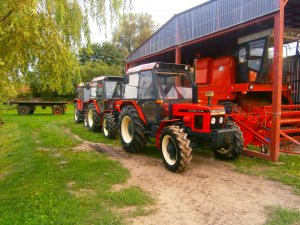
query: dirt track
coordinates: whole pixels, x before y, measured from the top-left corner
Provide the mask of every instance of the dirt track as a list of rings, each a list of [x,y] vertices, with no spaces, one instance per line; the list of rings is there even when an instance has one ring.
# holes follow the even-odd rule
[[[153,225],[172,224],[223,224],[262,224],[266,221],[267,217],[265,206],[281,205],[286,208],[296,208],[300,209],[300,196],[292,194],[292,189],[277,182],[269,181],[259,177],[246,175],[236,172],[227,164],[221,161],[215,161],[214,158],[207,159],[200,156],[194,156],[191,167],[185,172],[180,174],[169,172],[164,168],[160,159],[139,155],[129,155],[123,152],[119,149],[111,149],[104,145],[100,144],[95,146],[99,152],[107,153],[120,162],[131,171],[132,176],[124,186],[133,185],[138,186],[151,193],[153,197],[157,199],[156,211],[150,215],[127,219],[128,224],[149,224]],[[122,186],[117,186],[116,189],[122,188]]]

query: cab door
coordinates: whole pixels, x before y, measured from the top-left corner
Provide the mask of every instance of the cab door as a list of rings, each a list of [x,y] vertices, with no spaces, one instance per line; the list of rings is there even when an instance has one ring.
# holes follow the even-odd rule
[[[148,123],[156,123],[157,117],[157,108],[155,90],[153,79],[153,75],[151,70],[147,71],[143,71],[139,73],[139,81],[138,100],[138,104],[140,105]]]
[[[96,96],[96,100],[101,114],[104,110],[104,96],[105,98],[104,92],[105,90],[104,85],[104,81],[100,81],[97,83]]]

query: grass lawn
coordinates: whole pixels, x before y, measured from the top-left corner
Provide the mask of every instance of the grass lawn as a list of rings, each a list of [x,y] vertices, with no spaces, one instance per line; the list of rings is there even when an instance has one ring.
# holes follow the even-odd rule
[[[63,130],[67,128],[84,139],[97,142],[108,142],[113,145],[119,144],[119,140],[113,141],[106,140],[102,134],[89,132],[84,128],[83,124],[74,124],[72,106],[69,106],[69,111],[63,116],[52,116],[50,109],[43,110],[39,108],[32,116],[19,116],[15,110],[0,110],[0,115],[5,123],[0,126],[0,225],[24,224],[122,224],[122,218],[117,209],[132,206],[136,206],[136,214],[143,212],[144,206],[154,201],[138,187],[130,187],[116,192],[111,190],[112,185],[126,182],[130,173],[117,162],[109,159],[105,156],[94,151],[73,151],[74,147],[81,143]]]

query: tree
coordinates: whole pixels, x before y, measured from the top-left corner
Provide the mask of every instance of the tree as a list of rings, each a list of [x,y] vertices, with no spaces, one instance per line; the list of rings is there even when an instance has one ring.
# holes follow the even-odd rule
[[[109,42],[105,42],[101,44],[92,44],[89,49],[88,47],[87,47],[80,49],[79,54],[79,61],[83,64],[84,64],[89,61],[93,61],[93,62],[97,61],[101,61],[105,62],[109,66],[113,65],[117,65],[121,66],[125,64],[125,56],[124,49],[117,46]]]
[[[95,77],[102,75],[121,75],[125,70],[124,66],[125,64],[125,53],[122,48],[118,47],[113,44],[108,42],[105,42],[101,44],[92,44],[91,46],[80,49],[79,54],[79,61],[81,62],[82,76],[82,81],[85,82],[91,81]]]
[[[107,5],[112,18],[119,18],[121,9],[126,9],[129,2],[125,0],[87,0],[83,1],[79,0],[62,0],[58,1],[46,0],[0,0],[0,103],[6,101],[16,94],[15,88],[16,84],[26,83],[32,79],[37,79],[41,89],[45,91],[52,91],[61,94],[73,91],[73,82],[80,80],[80,65],[76,56],[77,51],[80,47],[83,39],[88,43],[90,42],[89,33],[90,33],[88,24],[89,18],[96,19],[99,28],[107,23],[105,16],[108,10]]]
[[[113,36],[113,42],[119,44],[127,49],[128,53],[130,53],[136,49],[138,47],[156,30],[156,26],[154,21],[153,20],[151,15],[146,13],[134,14],[136,13],[130,13],[120,18],[120,26],[114,31]]]

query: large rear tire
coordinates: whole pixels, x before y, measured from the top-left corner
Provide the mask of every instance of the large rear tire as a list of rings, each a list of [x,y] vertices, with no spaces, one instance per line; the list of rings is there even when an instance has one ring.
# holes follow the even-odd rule
[[[103,133],[106,138],[113,139],[116,137],[117,131],[118,130],[116,121],[114,115],[108,113],[104,115],[103,123],[102,125]]]
[[[177,126],[173,125],[165,128],[163,130],[160,137],[160,146],[162,153],[163,162],[166,168],[174,172],[182,172],[187,169],[190,164],[192,159],[192,154],[191,156],[192,149],[189,145],[191,141],[187,138],[187,134],[182,131],[184,130]]]
[[[84,118],[84,113],[78,109],[78,106],[75,102],[74,107],[74,121],[75,123],[79,123],[83,122]]]
[[[233,121],[228,120],[226,123],[225,128],[232,128],[234,131],[234,135],[233,140],[229,147],[227,148],[221,148],[213,149],[214,152],[216,156],[223,159],[232,160],[237,159],[240,155],[243,149],[244,140],[242,131],[240,129]]]
[[[146,145],[145,129],[144,124],[134,106],[127,106],[122,109],[120,117],[120,131],[121,141],[122,145],[125,150],[126,151],[130,153],[134,153],[142,150]]]
[[[90,131],[99,132],[101,131],[100,118],[100,116],[96,110],[94,104],[92,103],[90,103],[88,107],[87,118],[88,127]]]

